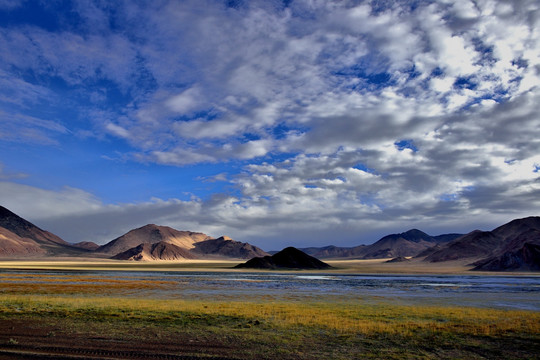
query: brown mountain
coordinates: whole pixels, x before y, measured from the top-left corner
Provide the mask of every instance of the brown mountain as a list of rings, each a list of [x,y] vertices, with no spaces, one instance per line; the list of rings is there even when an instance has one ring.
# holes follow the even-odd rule
[[[389,258],[404,257],[413,256],[435,245],[437,242],[435,238],[417,229],[412,229],[407,232],[385,236],[375,243],[365,248],[362,255],[362,259]]]
[[[522,228],[514,235],[510,235],[506,244],[503,248],[494,252],[493,255],[474,263],[475,267],[473,270],[489,270],[493,271],[510,270],[516,271],[519,270],[531,270],[536,271],[540,270],[540,230],[533,228],[526,229]]]
[[[537,247],[540,246],[540,217],[530,217],[514,220],[491,231],[482,231],[476,230],[444,245],[440,250],[434,252],[426,257],[424,261],[436,262],[452,260],[470,259],[475,262],[476,270],[524,270],[533,269],[540,265],[539,259],[535,256]]]
[[[269,254],[259,248],[248,243],[244,243],[237,241],[235,241],[228,237],[224,236],[215,239],[206,240],[194,244],[194,248],[190,251],[203,257],[214,256],[244,259],[250,259],[254,257],[266,256]]]
[[[289,247],[271,256],[257,257],[253,258],[245,263],[237,265],[235,268],[274,269],[272,270],[287,269],[329,269],[331,266],[293,247]]]
[[[38,243],[33,240],[29,238],[22,238],[16,234],[4,228],[0,228],[0,257],[7,256],[43,255],[46,252]]]
[[[112,255],[116,255],[136,247],[144,243],[148,243],[152,244],[162,242],[170,243],[184,249],[190,249],[194,248],[194,244],[198,242],[210,239],[206,234],[188,231],[181,231],[165,226],[161,226],[151,224],[132,230],[121,236],[98,248],[96,252]]]
[[[115,259],[128,258],[132,260],[162,260],[201,258],[233,258],[248,259],[257,256],[269,255],[261,249],[246,243],[235,241],[227,237],[222,237],[215,239],[205,234],[196,232],[186,231],[181,231],[165,226],[161,226],[150,224],[140,228],[132,230],[125,234],[98,248],[95,253],[112,255]],[[176,248],[167,247],[167,251],[158,253],[156,249],[163,250],[166,242],[182,250],[180,253]],[[151,249],[146,244],[156,244],[163,243],[160,248]]]
[[[426,257],[425,261],[435,262],[457,260],[467,258],[473,258],[484,257],[490,254],[493,249],[499,246],[501,239],[491,232],[487,231],[474,230],[474,231],[459,238],[451,242],[444,246],[439,250]]]
[[[390,258],[415,256],[420,253],[429,249],[438,244],[445,243],[458,237],[462,234],[447,234],[435,236],[431,236],[417,229],[412,229],[403,233],[387,235],[371,245],[362,245],[354,247],[343,247],[329,246],[321,248],[306,248],[301,250],[312,256],[323,259],[336,259],[340,258],[357,259],[367,259]]]
[[[513,271],[540,271],[540,244],[526,243],[520,248],[514,251],[508,251],[501,254],[474,263],[475,267],[473,270],[502,271],[510,270]]]
[[[0,256],[7,256],[64,255],[79,255],[85,252],[83,249],[76,248],[59,237],[51,233],[40,228],[10,211],[4,207],[0,206]]]
[[[197,257],[188,250],[167,242],[163,241],[156,243],[144,243],[128,250],[120,253],[112,257],[113,259],[124,260],[146,261],[159,260],[173,260],[194,259]]]
[[[101,246],[93,242],[88,241],[84,241],[82,242],[72,244],[72,246],[83,249],[91,251],[94,251],[96,250]]]

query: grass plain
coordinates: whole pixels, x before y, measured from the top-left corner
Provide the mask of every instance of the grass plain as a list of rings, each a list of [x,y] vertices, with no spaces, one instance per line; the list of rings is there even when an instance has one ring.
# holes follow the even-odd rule
[[[160,299],[136,296],[173,286],[166,278],[157,281],[138,278],[111,277],[90,272],[65,272],[70,269],[87,270],[136,270],[148,271],[169,269],[182,270],[230,271],[231,264],[222,262],[200,263],[153,263],[141,264],[109,262],[60,263],[46,262],[18,263],[20,271],[0,271],[0,359],[24,358],[87,359],[107,358],[118,359],[368,359],[540,359],[540,313],[532,311],[498,310],[458,306],[406,305],[360,296],[355,299],[337,299],[328,295],[291,301],[254,296],[245,298],[222,297],[218,299],[174,298]],[[385,265],[340,263],[336,271],[356,271]],[[43,274],[34,269],[48,269]],[[0,266],[6,268],[8,264],[4,262]]]

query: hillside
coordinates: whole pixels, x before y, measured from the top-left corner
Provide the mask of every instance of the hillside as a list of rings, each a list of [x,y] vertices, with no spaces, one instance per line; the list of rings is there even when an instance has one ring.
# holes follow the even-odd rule
[[[233,240],[229,237],[223,236],[216,239],[211,239],[199,242],[194,244],[194,248],[190,251],[194,254],[204,257],[212,256],[227,257],[243,259],[250,259],[255,257],[265,256],[269,254],[259,248],[248,243],[244,243]]]
[[[145,261],[160,260],[174,260],[193,259],[197,258],[190,251],[167,242],[163,241],[156,243],[144,243],[128,250],[120,253],[112,257],[112,259],[123,260]]]
[[[0,256],[14,256],[35,255],[44,254],[45,250],[35,241],[31,239],[27,238],[22,238],[16,234],[4,228],[0,228]]]
[[[529,217],[514,220],[491,231],[484,231],[476,230],[444,245],[438,250],[427,256],[423,261],[436,262],[453,260],[470,259],[476,265],[475,270],[533,270],[540,267],[540,258],[537,253],[540,245],[540,217]]]
[[[228,237],[223,236],[216,239],[202,233],[187,231],[181,231],[165,226],[151,224],[132,230],[97,249],[96,253],[109,255],[116,259],[137,260],[159,260],[192,259],[196,258],[203,259],[227,258],[248,259],[257,256],[269,255],[261,249],[247,243],[235,241]],[[148,247],[156,244],[160,244],[160,247]]]
[[[48,256],[55,255],[79,255],[86,252],[84,249],[77,248],[55,235],[38,227],[30,222],[22,218],[4,207],[0,206],[0,256],[29,256],[44,255]]]
[[[211,239],[208,235],[202,233],[187,231],[181,231],[165,226],[160,226],[153,224],[149,224],[142,227],[132,230],[121,236],[98,248],[95,252],[107,254],[113,256],[136,247],[144,243],[148,243],[152,244],[162,242],[169,243],[185,249],[193,249],[195,243],[206,240]]]

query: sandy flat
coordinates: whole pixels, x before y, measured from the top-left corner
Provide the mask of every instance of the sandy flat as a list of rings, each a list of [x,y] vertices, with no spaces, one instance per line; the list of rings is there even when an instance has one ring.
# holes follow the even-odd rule
[[[234,266],[245,261],[240,259],[224,260],[195,260],[138,262],[89,258],[61,258],[49,259],[34,259],[0,260],[0,269],[61,270],[106,270],[129,271],[216,271],[239,272],[256,272],[269,270],[234,269]],[[343,274],[463,274],[476,275],[485,274],[494,275],[498,274],[513,275],[540,275],[539,273],[523,272],[519,273],[513,272],[484,272],[470,271],[472,260],[442,262],[440,263],[430,263],[415,259],[407,262],[387,263],[387,259],[372,259],[368,260],[330,260],[324,261],[335,268],[328,270],[310,270],[304,272],[333,272]]]

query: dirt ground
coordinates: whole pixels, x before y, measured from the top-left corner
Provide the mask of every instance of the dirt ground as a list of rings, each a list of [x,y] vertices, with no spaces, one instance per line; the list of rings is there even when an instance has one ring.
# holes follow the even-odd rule
[[[240,359],[232,355],[235,351],[235,346],[217,343],[215,339],[195,339],[188,336],[182,337],[175,334],[169,337],[154,333],[150,330],[146,333],[136,330],[137,334],[131,334],[137,337],[137,341],[120,337],[101,336],[92,330],[84,329],[69,332],[60,324],[49,323],[31,319],[23,320],[0,320],[0,360],[9,359],[46,359],[65,360],[108,359],[156,359],[185,360],[198,359],[227,360]]]

